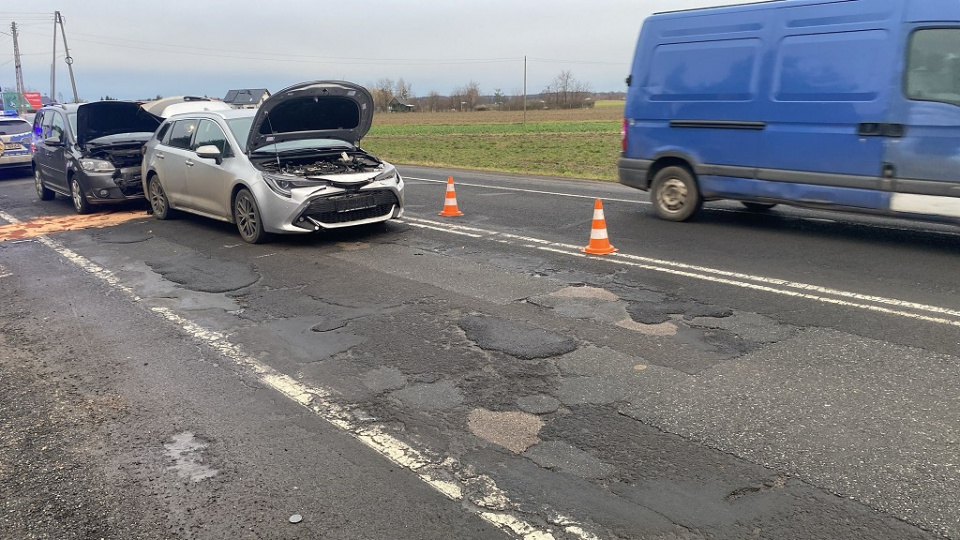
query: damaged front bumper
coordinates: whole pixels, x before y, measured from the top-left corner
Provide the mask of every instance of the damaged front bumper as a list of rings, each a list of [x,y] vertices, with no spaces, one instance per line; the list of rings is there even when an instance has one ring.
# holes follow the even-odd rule
[[[282,198],[270,191],[261,204],[265,228],[268,232],[281,233],[300,233],[377,223],[402,216],[404,203],[403,180],[397,174],[394,181],[384,182],[375,181],[363,185],[344,187],[326,187],[319,189],[305,189],[299,198],[295,192],[293,199]],[[281,215],[285,216],[280,222],[270,218]]]
[[[81,184],[89,201],[95,204],[100,204],[135,200],[144,198],[140,166],[119,168],[112,172],[91,172],[87,171],[77,172],[84,178]]]

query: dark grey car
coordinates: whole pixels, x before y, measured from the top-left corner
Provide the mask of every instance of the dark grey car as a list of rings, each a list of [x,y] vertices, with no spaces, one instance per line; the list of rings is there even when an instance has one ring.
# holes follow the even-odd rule
[[[115,203],[144,198],[141,177],[142,147],[161,123],[163,119],[142,109],[138,102],[102,101],[83,104],[59,104],[43,107],[35,116],[32,139],[35,150],[32,163],[37,193],[41,200],[52,200],[57,193],[70,197],[77,212],[82,214],[90,212],[96,205]]]

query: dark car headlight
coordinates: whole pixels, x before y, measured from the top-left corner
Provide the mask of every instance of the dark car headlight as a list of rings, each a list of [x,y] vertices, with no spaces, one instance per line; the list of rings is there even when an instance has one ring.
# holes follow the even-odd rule
[[[85,171],[92,172],[112,172],[117,168],[111,163],[109,161],[93,159],[86,159],[80,161],[81,168]]]
[[[306,187],[325,187],[330,184],[326,180],[314,179],[309,179],[298,177],[287,177],[263,173],[262,175],[268,187],[276,193],[285,197],[291,197],[291,193],[292,189]]]

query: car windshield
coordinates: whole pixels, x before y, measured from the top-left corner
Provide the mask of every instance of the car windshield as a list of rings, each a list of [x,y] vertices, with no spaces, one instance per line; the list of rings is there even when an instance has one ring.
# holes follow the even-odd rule
[[[337,139],[302,139],[298,140],[286,141],[263,146],[254,150],[254,153],[260,154],[264,153],[269,154],[283,153],[287,152],[311,149],[331,149],[336,148],[353,149],[353,145],[345,141]]]
[[[0,120],[0,135],[15,135],[28,133],[32,130],[32,126],[24,120],[18,119],[11,119],[9,120]]]
[[[70,125],[70,129],[72,134],[77,134],[77,113],[69,113],[68,116],[68,120]]]
[[[247,142],[254,118],[252,115],[248,117],[236,118],[226,120],[228,126],[235,138],[242,148],[246,147]]]

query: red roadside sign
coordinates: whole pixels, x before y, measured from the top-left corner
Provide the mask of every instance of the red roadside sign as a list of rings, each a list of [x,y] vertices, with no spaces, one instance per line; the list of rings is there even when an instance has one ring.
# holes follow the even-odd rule
[[[24,97],[33,109],[38,110],[42,107],[41,92],[24,92],[23,95]]]

